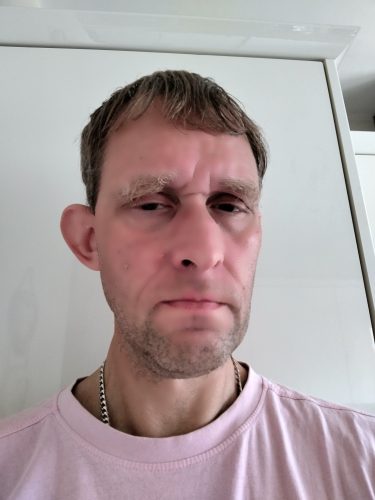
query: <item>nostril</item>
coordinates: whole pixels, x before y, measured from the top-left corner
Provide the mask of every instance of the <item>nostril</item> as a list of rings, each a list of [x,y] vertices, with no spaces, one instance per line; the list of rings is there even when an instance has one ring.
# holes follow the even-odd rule
[[[182,265],[185,267],[189,267],[192,263],[193,264],[191,260],[187,259],[183,259],[182,261]]]

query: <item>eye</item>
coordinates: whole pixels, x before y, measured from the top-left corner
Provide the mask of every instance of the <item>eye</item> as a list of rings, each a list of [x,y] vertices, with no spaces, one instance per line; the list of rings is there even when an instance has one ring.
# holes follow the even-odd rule
[[[144,211],[153,211],[160,210],[167,207],[166,205],[158,202],[147,202],[149,203],[144,203],[136,206],[135,208],[137,208]]]
[[[210,205],[214,208],[226,213],[231,214],[248,213],[251,211],[244,201],[237,197],[232,195],[224,195],[213,201],[216,201]]]
[[[138,199],[133,201],[131,208],[140,212],[164,212],[169,210],[173,208],[173,204],[167,197],[163,196],[150,196],[146,197],[142,197]]]
[[[240,207],[233,203],[225,202],[226,203],[221,203],[216,205],[220,210],[231,213],[235,213],[242,212],[244,211],[242,207]]]

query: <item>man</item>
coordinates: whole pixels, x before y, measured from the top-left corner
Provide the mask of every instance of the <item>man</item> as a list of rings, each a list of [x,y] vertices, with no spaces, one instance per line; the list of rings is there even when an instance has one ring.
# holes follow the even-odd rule
[[[254,275],[261,239],[259,200],[266,163],[266,150],[258,128],[226,92],[210,80],[184,71],[166,71],[147,76],[116,92],[91,117],[81,136],[82,172],[87,191],[88,205],[67,206],[61,221],[62,232],[69,247],[83,264],[100,272],[105,297],[114,315],[114,335],[105,361],[99,369],[39,407],[4,422],[0,428],[1,498],[154,499],[375,499],[375,417],[304,396],[270,382],[231,356],[247,331]]]

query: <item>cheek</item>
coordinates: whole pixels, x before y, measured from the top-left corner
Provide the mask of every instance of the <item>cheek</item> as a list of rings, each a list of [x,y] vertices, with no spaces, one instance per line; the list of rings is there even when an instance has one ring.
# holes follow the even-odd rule
[[[250,262],[255,265],[258,258],[262,240],[262,234],[261,219],[259,214],[258,214],[244,243],[248,257]]]
[[[107,289],[113,291],[123,289],[126,284],[130,279],[132,269],[136,267],[133,262],[132,256],[133,252],[131,246],[122,244],[121,242],[108,238],[107,240],[103,240],[103,244],[98,243],[98,249],[99,269],[102,281],[106,286]]]
[[[143,242],[126,239],[126,242],[122,241],[113,242],[102,248],[99,255],[100,271],[106,283],[113,289],[117,289],[119,293],[142,293],[142,289],[148,285],[160,268],[160,254],[148,244],[144,244]]]
[[[244,288],[248,287],[251,283],[253,279],[261,244],[261,231],[257,229],[256,231],[253,230],[243,235],[234,242],[228,247],[228,253],[233,274],[237,277],[238,281],[243,284]]]

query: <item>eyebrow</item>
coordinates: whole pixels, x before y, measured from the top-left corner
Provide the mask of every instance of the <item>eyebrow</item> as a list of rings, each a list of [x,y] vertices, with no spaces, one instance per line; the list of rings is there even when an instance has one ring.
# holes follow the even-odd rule
[[[169,173],[156,175],[148,174],[140,175],[132,179],[127,186],[118,192],[117,197],[123,203],[130,203],[139,198],[148,195],[163,192],[169,192],[171,195],[174,191],[172,184],[177,177],[176,173]],[[219,180],[217,184],[218,188],[213,194],[218,194],[219,191],[225,191],[243,198],[253,203],[258,201],[260,196],[260,190],[258,185],[255,181],[238,179],[236,178],[226,177]]]
[[[161,192],[171,185],[176,176],[173,172],[166,174],[161,174],[156,176],[151,174],[140,175],[132,179],[126,187],[121,189],[118,193],[118,198],[124,203],[130,203],[140,197]]]

